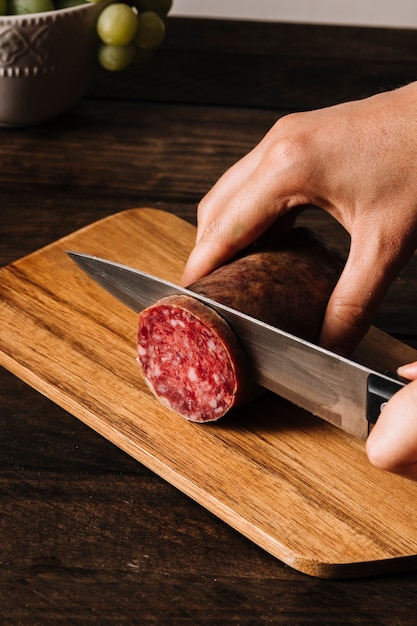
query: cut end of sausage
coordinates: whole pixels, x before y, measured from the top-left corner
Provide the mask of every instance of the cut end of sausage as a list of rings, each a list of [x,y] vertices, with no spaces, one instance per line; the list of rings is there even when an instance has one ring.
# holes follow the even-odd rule
[[[149,387],[162,404],[191,421],[198,422],[207,422],[217,420],[239,403],[247,391],[247,380],[248,364],[242,348],[236,337],[228,325],[217,313],[194,298],[186,296],[168,296],[140,313],[138,328],[138,360],[144,377]]]

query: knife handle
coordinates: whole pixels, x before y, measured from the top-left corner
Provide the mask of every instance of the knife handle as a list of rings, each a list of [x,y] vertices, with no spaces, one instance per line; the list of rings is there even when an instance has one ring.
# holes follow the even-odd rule
[[[389,379],[385,378],[377,374],[369,374],[367,382],[367,419],[370,425],[372,425],[376,423],[383,407],[395,393],[405,386],[409,381],[392,372],[386,372],[383,373],[391,378]]]

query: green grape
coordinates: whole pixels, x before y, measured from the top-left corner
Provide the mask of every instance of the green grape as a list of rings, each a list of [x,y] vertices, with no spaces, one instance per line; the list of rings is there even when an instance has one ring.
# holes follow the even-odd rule
[[[9,0],[8,5],[8,13],[14,15],[28,14],[52,11],[54,10],[54,6],[52,0]]]
[[[7,4],[6,0],[0,0],[0,15],[5,15],[7,11]]]
[[[110,71],[120,71],[126,68],[134,59],[137,48],[133,41],[125,46],[117,46],[105,44],[104,43],[99,46],[98,55],[98,59],[103,68]]]
[[[131,42],[135,36],[138,25],[138,17],[131,7],[126,4],[121,3],[119,4],[111,4],[104,9],[99,16],[97,23],[97,31],[103,43],[114,46],[124,46]]]
[[[155,48],[161,44],[165,36],[165,24],[158,14],[149,11],[138,14],[138,22],[135,40],[138,46],[146,49],[151,48]]]
[[[171,9],[173,4],[173,0],[134,0],[134,5],[138,10],[139,12],[152,11],[156,13],[161,17],[165,17]]]

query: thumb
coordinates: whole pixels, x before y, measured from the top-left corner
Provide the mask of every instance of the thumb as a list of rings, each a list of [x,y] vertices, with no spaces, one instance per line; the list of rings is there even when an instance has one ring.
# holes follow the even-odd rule
[[[366,445],[367,454],[372,464],[380,469],[396,473],[413,480],[417,480],[417,381],[413,381],[400,390],[391,398],[382,411],[376,424],[369,435]]]
[[[329,300],[323,322],[319,341],[322,346],[339,354],[348,355],[356,346],[368,330],[375,312],[395,274],[393,270],[393,264],[384,252],[384,246],[370,236],[367,240],[365,236],[356,239],[352,238],[351,248],[346,264],[338,282]]]
[[[398,375],[408,379],[411,380],[417,380],[417,361],[410,363],[398,367],[397,372]]]

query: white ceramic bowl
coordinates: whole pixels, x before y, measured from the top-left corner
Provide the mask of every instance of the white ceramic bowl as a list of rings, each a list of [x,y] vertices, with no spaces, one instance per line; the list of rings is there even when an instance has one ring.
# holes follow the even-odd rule
[[[88,87],[95,64],[98,41],[96,27],[98,15],[109,2],[105,0],[97,3],[90,3],[70,8],[42,13],[14,16],[0,16],[0,126],[22,126],[35,124],[56,116],[73,106],[85,93]]]

